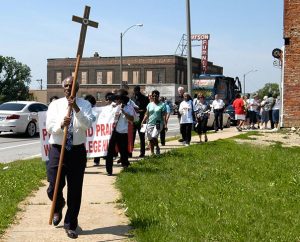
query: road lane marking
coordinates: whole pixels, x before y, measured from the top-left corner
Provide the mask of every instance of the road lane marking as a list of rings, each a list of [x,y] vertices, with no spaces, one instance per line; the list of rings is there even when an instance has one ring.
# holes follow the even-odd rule
[[[29,143],[20,145],[12,146],[8,147],[0,148],[0,150],[4,150],[13,148],[20,147],[28,145],[37,144],[41,142],[32,142],[34,143]]]

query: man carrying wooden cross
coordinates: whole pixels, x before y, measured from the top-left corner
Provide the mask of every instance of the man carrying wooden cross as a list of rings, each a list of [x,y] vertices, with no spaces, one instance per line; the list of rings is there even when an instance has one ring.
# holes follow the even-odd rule
[[[62,210],[65,205],[65,200],[62,193],[66,180],[68,185],[67,194],[67,210],[64,221],[64,227],[69,238],[75,239],[78,237],[76,230],[78,223],[78,217],[81,201],[84,171],[87,163],[85,144],[86,140],[86,130],[90,128],[92,124],[93,116],[91,106],[89,102],[81,98],[76,98],[76,93],[78,92],[79,86],[77,79],[80,62],[83,52],[87,26],[98,27],[98,23],[89,20],[90,7],[86,6],[83,19],[74,15],[72,20],[82,24],[77,53],[76,68],[75,66],[74,79],[72,76],[65,78],[62,84],[64,89],[65,97],[57,100],[51,103],[47,112],[46,127],[47,131],[50,135],[49,143],[52,145],[49,154],[49,162],[47,168],[47,176],[50,184],[47,191],[48,197],[52,200],[52,204],[49,221],[50,224],[58,225],[62,218]]]
[[[72,77],[67,77],[62,84],[64,91],[65,97],[54,101],[50,105],[47,113],[46,126],[47,132],[51,135],[49,141],[51,148],[49,154],[49,162],[47,168],[47,176],[49,184],[47,191],[48,196],[52,201],[54,191],[60,154],[62,151],[63,131],[64,127],[68,127],[68,134],[64,154],[63,165],[57,195],[56,205],[54,211],[53,223],[56,227],[60,222],[62,218],[62,210],[65,205],[65,200],[63,196],[63,189],[67,180],[67,209],[64,221],[64,228],[66,229],[67,235],[71,238],[77,238],[76,230],[78,223],[78,216],[80,208],[84,173],[87,161],[87,157],[85,145],[86,139],[86,130],[91,127],[93,118],[91,106],[89,102],[81,98],[70,97],[72,85],[76,85],[76,94],[79,88],[78,82],[74,82]],[[68,106],[72,106],[72,109],[70,117],[67,116]]]

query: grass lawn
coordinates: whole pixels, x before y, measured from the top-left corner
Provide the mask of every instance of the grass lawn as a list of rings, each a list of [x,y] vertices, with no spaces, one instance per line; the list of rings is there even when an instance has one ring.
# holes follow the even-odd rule
[[[41,184],[41,180],[46,177],[45,162],[41,161],[41,159],[34,159],[30,160],[16,161],[11,163],[5,164],[0,164],[0,237],[11,222],[12,223],[15,215],[18,210],[18,204],[26,198],[33,190],[37,189]]]
[[[127,170],[121,173],[117,179],[117,185],[120,189],[123,197],[121,202],[128,208],[126,212],[134,228],[133,233],[137,241],[181,241],[300,241],[300,148],[282,148],[280,144],[267,147],[262,147],[236,143],[232,138],[178,149],[166,154],[155,157],[150,157],[133,165]]]

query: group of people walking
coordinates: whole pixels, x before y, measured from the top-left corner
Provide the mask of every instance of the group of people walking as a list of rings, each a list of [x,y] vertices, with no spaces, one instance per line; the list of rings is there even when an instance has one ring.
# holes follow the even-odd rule
[[[237,121],[237,125],[236,127],[238,131],[242,131],[244,129],[267,129],[269,128],[277,132],[279,125],[279,114],[281,106],[281,101],[279,96],[270,94],[264,96],[261,101],[256,93],[251,96],[249,94],[242,96],[238,93],[232,105],[235,111],[235,117]]]
[[[53,219],[52,223],[57,226],[62,219],[62,210],[67,203],[67,211],[64,218],[64,226],[67,236],[74,239],[78,237],[76,230],[78,223],[78,218],[81,202],[83,179],[87,161],[87,157],[85,145],[86,141],[86,131],[92,126],[92,122],[96,120],[96,115],[91,108],[97,104],[93,96],[87,95],[85,99],[71,96],[72,88],[75,84],[75,93],[79,91],[79,83],[68,76],[62,83],[65,97],[61,98],[55,97],[49,105],[46,121],[46,129],[50,135],[49,142],[51,147],[47,164],[47,177],[49,184],[47,191],[49,199],[53,201],[60,156],[64,147],[63,163],[59,181]],[[168,130],[168,120],[170,116],[170,107],[164,97],[160,97],[160,92],[154,89],[148,97],[141,93],[140,87],[136,86],[130,99],[126,90],[120,89],[105,95],[107,112],[114,116],[113,129],[108,146],[106,161],[106,169],[108,176],[113,174],[113,161],[119,151],[120,155],[120,162],[125,169],[130,165],[129,158],[131,156],[137,132],[140,142],[140,157],[144,157],[146,152],[146,139],[152,156],[160,154],[159,137],[161,141],[161,145],[165,145],[165,134]],[[190,145],[191,139],[191,134],[193,127],[198,134],[200,141],[208,142],[207,131],[207,122],[212,108],[215,116],[215,132],[223,129],[223,120],[224,102],[217,95],[211,105],[207,102],[203,93],[198,93],[193,100],[180,86],[178,90],[179,96],[177,103],[179,107],[178,117],[180,125],[181,141],[186,146]],[[239,123],[237,127],[240,131],[247,117],[249,117],[249,124],[253,127],[257,123],[258,109],[262,109],[260,121],[264,124],[270,120],[270,112],[276,128],[278,124],[280,103],[279,98],[272,100],[269,96],[259,102],[255,96],[251,99],[245,100],[238,96],[233,104]],[[67,202],[63,196],[63,189],[67,182]],[[100,157],[95,157],[94,163],[99,165]],[[65,130],[67,130],[66,141],[64,136]],[[62,147],[63,139],[67,143]]]
[[[46,127],[47,131],[50,135],[49,142],[51,146],[47,163],[47,179],[49,183],[47,193],[50,200],[54,199],[55,186],[58,170],[60,156],[64,147],[63,163],[56,195],[56,200],[52,222],[56,227],[62,219],[62,210],[67,203],[67,210],[64,219],[64,229],[66,230],[67,236],[74,239],[78,237],[76,230],[78,223],[78,216],[80,208],[84,173],[87,161],[87,155],[85,146],[86,140],[86,131],[92,126],[92,122],[96,120],[96,115],[91,108],[96,104],[95,98],[88,94],[85,99],[71,96],[71,91],[74,84],[76,94],[79,89],[79,83],[70,76],[63,80],[62,85],[64,91],[65,97],[61,98],[54,97],[51,101],[47,112]],[[133,145],[135,140],[136,132],[138,132],[140,141],[140,153],[139,157],[144,157],[146,149],[146,137],[149,143],[149,148],[152,154],[160,154],[160,149],[158,139],[161,134],[162,145],[165,145],[165,133],[168,129],[167,125],[170,112],[170,108],[164,98],[160,98],[160,93],[156,90],[152,91],[149,98],[142,94],[139,86],[135,86],[132,98],[130,99],[126,90],[122,89],[106,94],[105,98],[107,103],[108,112],[112,114],[114,118],[113,129],[109,142],[106,158],[106,170],[108,175],[112,175],[113,171],[113,161],[118,151],[120,154],[120,162],[124,168],[128,167],[130,164],[128,157],[132,156]],[[63,196],[63,189],[67,182],[67,202]],[[66,144],[62,146],[65,128],[67,129]],[[94,159],[95,164],[99,164],[100,156]],[[145,130],[140,129],[145,125]],[[68,116],[69,109],[71,111]]]

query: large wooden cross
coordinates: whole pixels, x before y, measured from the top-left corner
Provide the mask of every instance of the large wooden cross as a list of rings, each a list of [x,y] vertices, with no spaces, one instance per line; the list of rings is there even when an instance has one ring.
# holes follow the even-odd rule
[[[84,17],[82,18],[75,16],[71,17],[73,21],[78,22],[82,24],[81,28],[80,37],[78,45],[77,56],[74,76],[73,77],[73,83],[72,87],[71,96],[74,97],[76,96],[75,83],[77,80],[80,62],[83,52],[85,40],[86,35],[87,27],[90,26],[97,28],[98,28],[98,23],[93,21],[89,20],[90,7],[89,6],[85,6]],[[54,211],[57,199],[58,188],[59,186],[61,174],[63,163],[65,149],[67,137],[68,127],[64,126],[64,134],[60,156],[57,173],[56,178],[55,187],[53,196],[51,209],[50,214],[49,223],[51,226],[54,215]],[[69,118],[71,113],[72,108],[73,107],[69,106],[67,114]]]
[[[85,6],[85,9],[83,18],[76,16],[73,15],[72,20],[73,21],[77,22],[82,24],[81,28],[80,37],[78,45],[77,57],[79,55],[82,57],[85,40],[87,28],[89,26],[93,27],[98,28],[98,23],[93,21],[89,20],[90,8],[89,6]]]

